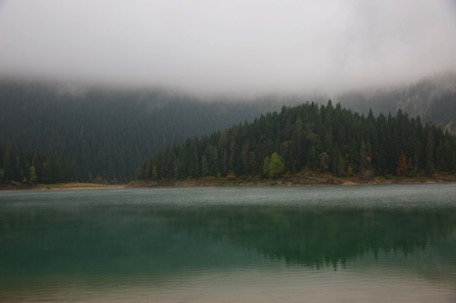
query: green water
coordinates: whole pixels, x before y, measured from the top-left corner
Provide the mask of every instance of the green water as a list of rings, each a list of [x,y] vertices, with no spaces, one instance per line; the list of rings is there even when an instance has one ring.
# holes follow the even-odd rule
[[[429,185],[335,186],[256,188],[132,189],[75,191],[0,192],[0,302],[344,302],[456,302],[456,184]]]

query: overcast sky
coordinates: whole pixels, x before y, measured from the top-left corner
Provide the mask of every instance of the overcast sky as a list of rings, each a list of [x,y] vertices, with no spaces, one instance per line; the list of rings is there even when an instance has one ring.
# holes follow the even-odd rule
[[[30,76],[51,79],[63,79],[134,85],[164,86],[193,92],[250,94],[261,93],[312,93],[318,91],[327,93],[361,87],[411,82],[430,75],[456,69],[456,5],[454,0],[339,0],[312,1],[296,0],[224,0],[4,0],[0,0],[0,75]]]

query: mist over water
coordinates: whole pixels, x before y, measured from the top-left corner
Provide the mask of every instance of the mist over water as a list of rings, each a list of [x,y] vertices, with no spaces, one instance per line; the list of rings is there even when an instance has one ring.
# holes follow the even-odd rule
[[[311,302],[392,302],[453,302],[456,295],[456,245],[454,235],[456,228],[455,186],[451,184],[437,185],[412,185],[359,186],[351,187],[317,186],[286,188],[213,188],[121,190],[5,192],[0,193],[0,240],[3,245],[0,251],[0,299],[9,302],[63,301],[102,302],[299,302],[305,299]]]

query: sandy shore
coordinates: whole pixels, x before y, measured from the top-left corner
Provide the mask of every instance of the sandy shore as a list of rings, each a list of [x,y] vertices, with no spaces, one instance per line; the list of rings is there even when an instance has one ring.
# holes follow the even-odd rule
[[[60,183],[56,184],[39,184],[31,188],[34,190],[72,190],[79,189],[83,190],[92,189],[107,189],[124,188],[127,186],[123,184],[107,184],[87,183]]]
[[[107,189],[124,188],[128,187],[124,184],[108,184],[86,183],[81,183],[75,182],[67,183],[45,184],[33,184],[35,185],[28,184],[24,184],[15,182],[15,183],[4,185],[0,187],[0,190],[78,190],[101,189]]]

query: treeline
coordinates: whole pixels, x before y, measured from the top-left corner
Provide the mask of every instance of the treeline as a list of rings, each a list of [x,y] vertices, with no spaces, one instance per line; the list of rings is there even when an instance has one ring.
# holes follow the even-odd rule
[[[67,158],[75,164],[75,180],[82,181],[125,182],[133,179],[136,168],[153,153],[169,144],[183,142],[186,138],[211,133],[248,119],[252,119],[276,106],[270,102],[256,103],[222,102],[218,100],[203,102],[199,99],[158,90],[141,90],[113,89],[39,83],[6,81],[0,82],[0,141],[23,149],[40,151],[56,158]]]
[[[37,183],[47,183],[68,182],[74,180],[75,165],[72,161],[63,157],[59,157],[47,156],[41,153],[34,151],[28,151],[8,146],[0,145],[0,184],[6,184],[13,181],[32,184]]]
[[[420,116],[424,122],[432,122],[436,125],[456,134],[456,117],[454,113],[456,112],[456,74],[454,72],[424,79],[408,86],[397,87],[393,89],[389,89],[353,92],[342,94],[335,99],[344,106],[358,112],[367,113],[371,109],[376,113],[383,113],[394,112],[400,109],[412,116]]]
[[[375,117],[371,111],[365,116],[343,108],[338,103],[335,107],[330,100],[326,106],[313,103],[308,103],[294,107],[283,107],[280,113],[275,112],[264,115],[250,123],[239,124],[223,131],[200,138],[188,139],[184,144],[172,145],[154,155],[140,166],[137,171],[137,178],[142,180],[179,179],[207,177],[211,176],[226,177],[252,176],[273,177],[308,171],[338,175],[361,174],[367,176],[377,175],[384,176],[392,175],[409,176],[422,174],[431,175],[435,173],[454,173],[456,169],[456,138],[429,123],[423,126],[419,118],[411,118],[399,110],[395,116],[381,114]]]

